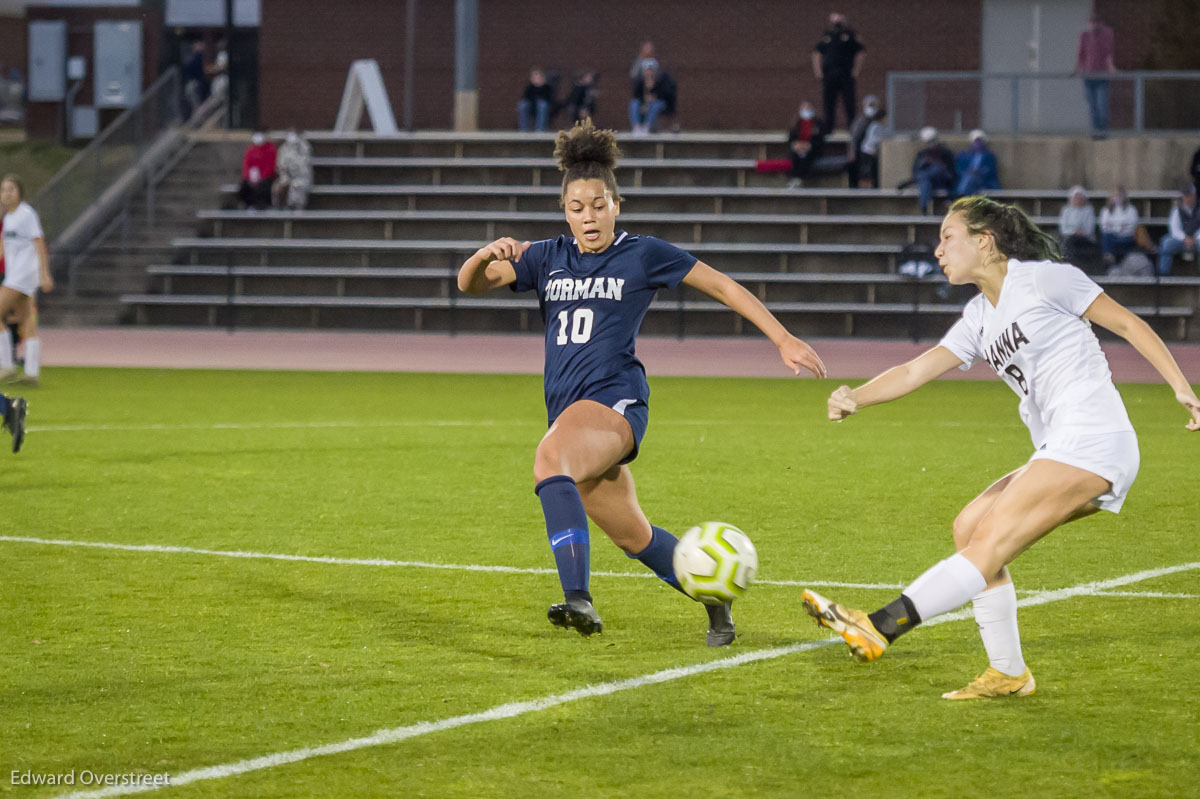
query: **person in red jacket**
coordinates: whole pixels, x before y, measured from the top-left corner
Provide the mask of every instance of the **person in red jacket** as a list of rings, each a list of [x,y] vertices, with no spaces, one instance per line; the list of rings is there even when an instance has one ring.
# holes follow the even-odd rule
[[[271,202],[273,184],[277,176],[276,167],[277,151],[275,145],[268,140],[262,131],[255,131],[243,157],[241,185],[238,194],[242,207],[253,207],[261,210],[270,206]]]

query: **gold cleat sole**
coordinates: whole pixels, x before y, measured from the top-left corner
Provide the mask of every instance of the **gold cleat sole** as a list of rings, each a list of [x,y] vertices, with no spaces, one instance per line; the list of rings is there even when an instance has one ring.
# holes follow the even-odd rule
[[[816,620],[819,625],[828,628],[842,637],[849,647],[852,657],[861,662],[871,662],[881,657],[887,647],[887,641],[875,631],[870,622],[861,611],[851,611],[809,590],[804,590],[802,597],[802,603],[806,612]],[[855,619],[854,614],[862,616],[862,620]]]

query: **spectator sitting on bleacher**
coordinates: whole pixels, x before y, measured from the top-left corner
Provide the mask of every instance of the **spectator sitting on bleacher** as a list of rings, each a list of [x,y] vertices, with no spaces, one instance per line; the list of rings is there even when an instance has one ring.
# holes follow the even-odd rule
[[[310,143],[293,128],[288,131],[284,143],[279,147],[276,162],[278,177],[274,187],[274,206],[289,210],[302,210],[306,207],[312,184],[312,160]]]
[[[244,154],[242,166],[242,179],[238,194],[242,208],[264,209],[270,206],[272,198],[272,186],[277,176],[276,167],[277,154],[275,145],[266,139],[265,132],[257,131],[251,136],[251,141]]]
[[[1158,273],[1164,276],[1172,273],[1172,263],[1174,255],[1182,255],[1184,260],[1194,260],[1197,247],[1197,236],[1200,231],[1200,207],[1197,203],[1197,190],[1194,184],[1185,181],[1180,188],[1180,199],[1171,209],[1168,225],[1168,232],[1160,241],[1159,250]]]
[[[1001,186],[998,176],[997,159],[987,146],[987,137],[984,131],[975,128],[969,135],[970,147],[957,155],[955,165],[958,176],[957,195],[962,196],[971,195],[990,190],[999,190]]]
[[[803,185],[803,181],[810,173],[814,163],[823,153],[826,130],[823,121],[816,117],[814,106],[809,101],[803,101],[800,106],[796,119],[789,133],[788,143],[791,166],[788,188],[795,188]]]
[[[656,122],[661,115],[675,115],[676,91],[673,79],[659,68],[648,67],[642,71],[641,79],[634,81],[632,88],[632,96],[629,103],[629,119],[632,131],[636,135],[646,134],[654,131]]]
[[[1096,219],[1094,210],[1088,201],[1084,187],[1077,184],[1070,189],[1068,202],[1061,207],[1058,225],[1064,261],[1072,264],[1090,274],[1094,274],[1100,270],[1101,255],[1096,240]]]
[[[596,105],[596,96],[595,83],[597,75],[594,70],[584,70],[576,79],[565,104],[569,118],[567,125],[572,125],[577,121],[582,121],[594,116]]]
[[[638,56],[634,60],[631,66],[629,76],[631,83],[638,80],[642,74],[644,70],[648,68],[659,69],[659,63],[655,55],[655,49],[652,41],[647,40],[641,43]]]
[[[863,188],[879,188],[879,159],[884,133],[883,121],[886,116],[886,109],[879,105],[870,119],[858,148],[857,159],[857,165],[858,187]]]
[[[919,191],[919,210],[921,214],[930,214],[933,209],[933,198],[936,191],[952,192],[956,182],[954,155],[938,138],[937,129],[931,126],[922,127],[919,135],[924,147],[916,154],[913,164],[913,181],[917,184]]]
[[[867,95],[862,101],[862,113],[854,119],[849,128],[849,142],[846,156],[849,185],[852,188],[858,187],[863,176],[860,171],[860,158],[862,144],[872,120],[878,115],[880,106],[879,99],[874,95]]]
[[[517,105],[518,123],[518,130],[526,132],[531,130],[542,131],[548,130],[553,102],[553,87],[548,84],[543,70],[536,67],[530,70],[529,81]]]
[[[1099,226],[1103,256],[1106,263],[1110,266],[1122,260],[1136,245],[1135,237],[1139,221],[1137,209],[1129,202],[1125,187],[1119,185],[1111,196],[1108,204],[1102,209],[1099,219]]]

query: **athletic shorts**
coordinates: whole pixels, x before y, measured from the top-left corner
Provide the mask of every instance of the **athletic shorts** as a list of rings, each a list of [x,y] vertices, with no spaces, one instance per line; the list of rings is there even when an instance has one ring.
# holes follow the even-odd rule
[[[637,386],[624,379],[616,378],[591,387],[574,401],[585,400],[595,401],[620,413],[630,425],[634,440],[633,448],[628,455],[618,463],[625,464],[632,462],[639,454],[641,443],[648,427],[649,410],[647,402],[638,396]],[[557,417],[548,418],[548,426],[552,425]]]
[[[17,268],[7,265],[2,284],[5,287],[11,288],[27,296],[34,297],[40,284],[37,266],[34,263],[33,268]]]
[[[1058,433],[1052,432],[1042,446],[1031,456],[1030,461],[1044,459],[1067,464],[1096,474],[1111,483],[1111,489],[1094,500],[1093,504],[1100,509],[1118,513],[1139,470],[1140,456],[1136,434],[1132,432],[1093,434]]]

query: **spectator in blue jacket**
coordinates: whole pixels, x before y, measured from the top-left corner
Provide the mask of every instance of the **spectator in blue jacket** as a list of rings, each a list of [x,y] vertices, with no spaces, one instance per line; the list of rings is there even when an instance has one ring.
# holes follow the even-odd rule
[[[959,196],[971,195],[990,190],[999,190],[1001,187],[998,176],[996,156],[988,149],[985,131],[977,129],[970,132],[970,147],[957,155],[955,166],[959,177],[956,192]]]

